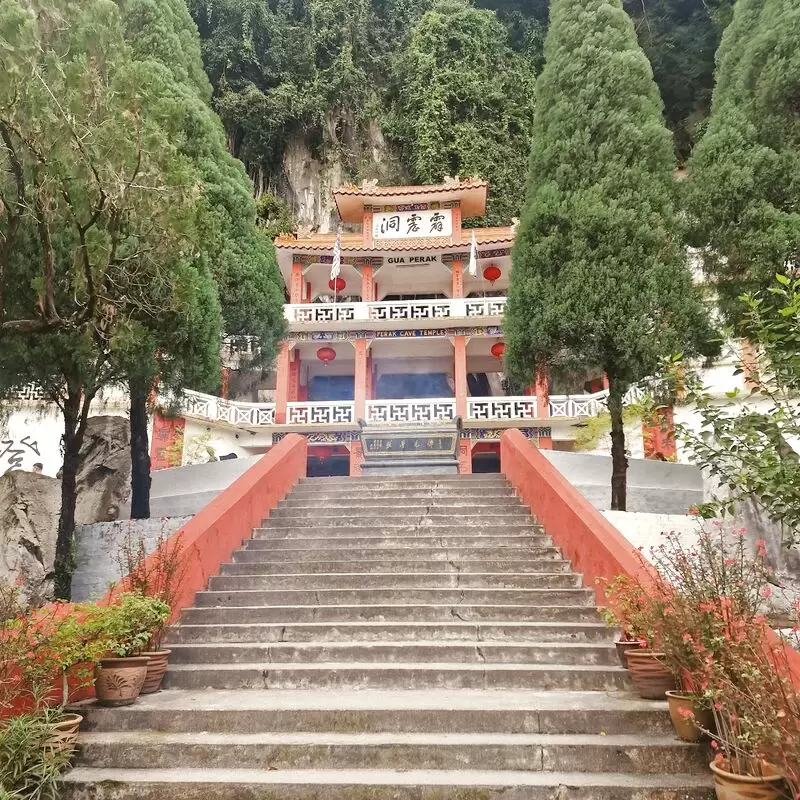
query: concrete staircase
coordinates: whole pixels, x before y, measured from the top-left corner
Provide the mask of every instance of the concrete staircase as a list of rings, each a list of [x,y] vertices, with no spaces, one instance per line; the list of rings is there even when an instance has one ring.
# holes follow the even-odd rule
[[[597,617],[592,596],[500,475],[451,477],[346,478],[304,480],[210,582],[171,634],[172,657],[164,691],[123,709],[88,708],[77,766],[67,777],[67,798],[170,800],[496,800],[710,800],[707,752],[674,739],[664,703],[641,701],[628,693],[625,673],[618,666],[609,631]]]

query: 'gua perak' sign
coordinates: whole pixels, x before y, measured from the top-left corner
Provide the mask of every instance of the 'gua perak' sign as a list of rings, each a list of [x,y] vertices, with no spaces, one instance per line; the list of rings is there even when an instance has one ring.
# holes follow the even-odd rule
[[[452,232],[452,209],[432,209],[430,210],[417,210],[382,212],[376,212],[373,216],[373,239],[406,239],[428,237],[450,236]]]

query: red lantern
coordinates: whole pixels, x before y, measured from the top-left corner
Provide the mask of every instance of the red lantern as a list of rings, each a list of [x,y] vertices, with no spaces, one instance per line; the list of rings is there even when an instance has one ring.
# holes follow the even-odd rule
[[[326,365],[333,361],[336,357],[336,351],[332,348],[327,346],[320,348],[317,352],[317,358],[321,361]]]
[[[502,359],[504,354],[505,346],[504,342],[500,341],[492,345],[491,350],[491,354],[497,358]]]
[[[501,277],[501,271],[496,265],[492,264],[485,268],[483,275],[485,279],[489,281],[493,284],[495,281]]]
[[[343,291],[346,286],[345,280],[340,277],[335,278],[328,281],[329,288],[337,293],[337,294]]]

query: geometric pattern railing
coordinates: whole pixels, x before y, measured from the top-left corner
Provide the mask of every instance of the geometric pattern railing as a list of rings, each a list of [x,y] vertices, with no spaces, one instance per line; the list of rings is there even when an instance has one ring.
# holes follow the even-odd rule
[[[504,314],[507,301],[506,297],[491,297],[489,298],[473,298],[465,300],[466,314],[467,317],[502,316]]]
[[[373,321],[390,321],[411,320],[442,319],[451,317],[452,305],[450,300],[421,300],[417,301],[399,301],[368,303],[369,319]]]
[[[183,410],[186,415],[243,427],[269,426],[275,424],[275,404],[228,401],[211,395],[185,390],[183,394]],[[453,420],[456,415],[456,402],[454,398],[423,398],[408,400],[375,400],[366,402],[366,421],[371,424],[425,424]],[[537,405],[535,396],[511,397],[472,397],[467,399],[467,420],[478,422],[528,420],[537,419]],[[316,425],[355,424],[355,404],[351,401],[325,401],[321,402],[291,402],[287,404],[287,423],[291,425]],[[606,409],[607,389],[590,395],[554,395],[549,398],[549,416],[556,418],[592,417]],[[625,397],[626,404],[641,398],[642,390],[635,387]]]
[[[456,415],[456,406],[455,399],[449,398],[436,399],[390,400],[367,401],[366,406],[366,422],[374,424],[425,424],[453,420]]]
[[[305,325],[323,325],[331,323],[430,321],[467,318],[475,320],[485,317],[502,317],[506,306],[506,297],[489,297],[485,298],[456,298],[340,303],[330,303],[288,304],[284,306],[286,319],[291,323],[299,323]]]
[[[469,398],[467,404],[467,419],[473,421],[485,420],[490,421],[536,419],[536,398],[529,396],[520,396],[518,397],[503,397]]]
[[[230,424],[238,426],[261,426],[274,424],[275,418],[275,403],[251,403],[236,401],[230,401],[185,389],[182,407],[187,415]]]
[[[354,321],[356,317],[356,312],[360,304],[350,303],[339,303],[335,304],[306,304],[287,306],[289,310],[289,320],[293,322],[314,324],[319,323],[344,322]]]
[[[287,404],[287,423],[301,425],[305,424],[312,425],[351,424],[355,422],[355,404],[351,401],[326,401],[324,402],[291,402]]]
[[[551,395],[549,399],[551,417],[566,417],[595,416],[606,407],[605,402],[608,394],[607,390],[590,395],[563,396]]]

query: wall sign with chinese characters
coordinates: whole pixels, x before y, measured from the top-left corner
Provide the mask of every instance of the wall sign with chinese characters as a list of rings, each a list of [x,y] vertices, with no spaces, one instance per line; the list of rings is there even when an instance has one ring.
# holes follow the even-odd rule
[[[429,209],[425,210],[402,210],[377,212],[373,214],[373,240],[392,239],[407,239],[427,237],[448,237],[452,235],[452,209]]]

